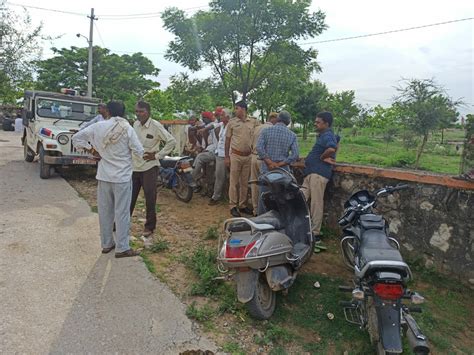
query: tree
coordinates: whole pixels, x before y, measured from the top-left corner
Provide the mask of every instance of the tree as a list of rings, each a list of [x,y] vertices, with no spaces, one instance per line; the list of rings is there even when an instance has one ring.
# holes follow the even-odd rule
[[[275,68],[268,63],[276,56],[292,56],[302,62],[314,63],[317,53],[312,49],[304,50],[296,44],[296,40],[316,37],[327,27],[324,23],[325,15],[321,11],[309,13],[310,0],[283,1],[279,0],[211,0],[209,11],[200,11],[190,17],[186,16],[184,11],[176,8],[167,9],[162,15],[164,27],[176,37],[170,43],[165,57],[182,65],[193,71],[197,71],[208,65],[220,80],[225,91],[231,97],[234,90],[240,92],[244,101],[250,92],[263,84]]]
[[[327,101],[326,109],[332,113],[335,121],[335,126],[343,128],[352,127],[354,124],[360,112],[360,108],[355,102],[355,95],[353,90],[347,91],[337,92],[333,94],[329,94]]]
[[[152,111],[152,116],[156,118],[163,119],[173,119],[172,114],[174,113],[176,105],[169,91],[163,91],[156,89],[151,91],[144,96],[144,100],[150,104]]]
[[[295,100],[291,105],[291,109],[294,113],[295,121],[303,125],[303,140],[307,140],[308,128],[312,126],[315,117],[317,113],[324,110],[327,105],[327,99],[329,94],[326,86],[320,81],[317,80],[313,82],[308,83],[299,89]]]
[[[401,86],[395,87],[400,94],[395,98],[395,102],[399,104],[399,107],[405,111],[404,125],[423,138],[417,152],[415,166],[416,170],[419,165],[419,160],[422,154],[430,133],[437,128],[440,121],[447,115],[451,115],[456,111],[456,107],[461,104],[461,101],[454,101],[445,94],[444,89],[440,86],[432,79],[411,79],[404,80]]]
[[[176,110],[184,112],[193,111],[197,112],[214,110],[215,106],[225,106],[229,107],[231,103],[230,98],[220,84],[216,84],[210,79],[190,79],[188,75],[181,73],[171,77],[171,81],[166,91],[174,101],[176,106]]]
[[[138,99],[143,97],[151,90],[158,87],[159,83],[147,77],[158,75],[159,69],[155,67],[151,61],[140,53],[135,53],[131,55],[123,55],[111,54],[108,49],[94,46],[93,51],[93,90],[94,96],[107,100],[115,99],[124,101],[127,108],[133,107]],[[70,49],[62,48],[63,49],[51,48],[56,55],[51,58],[37,62],[38,68],[37,88],[52,91],[59,91],[61,87],[78,88],[86,88],[87,82],[88,48],[71,47]]]
[[[260,86],[252,91],[249,95],[250,100],[259,112],[263,121],[271,111],[279,111],[295,99],[298,90],[296,88],[303,86],[308,82],[311,75],[314,71],[320,71],[319,65],[315,62],[311,62],[301,61],[303,56],[292,56],[290,51],[281,50],[281,55],[270,55],[266,65],[274,69],[269,70],[269,74],[262,82]]]
[[[38,42],[44,38],[41,33],[42,29],[42,25],[34,26],[27,11],[24,9],[22,14],[17,14],[6,7],[6,1],[0,0],[0,103],[4,104],[9,103],[15,104],[17,98],[21,97],[23,90],[32,79],[33,67],[32,62],[40,57],[41,53],[41,47]]]

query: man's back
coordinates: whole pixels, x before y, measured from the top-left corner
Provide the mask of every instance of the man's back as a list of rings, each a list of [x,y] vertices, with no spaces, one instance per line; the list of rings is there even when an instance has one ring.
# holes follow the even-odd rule
[[[294,160],[298,157],[297,138],[296,134],[289,129],[284,123],[278,123],[263,130],[262,131],[256,147],[259,147],[258,152],[261,159],[268,157],[273,161],[278,162],[287,160],[291,156],[295,156]]]
[[[118,183],[130,181],[132,173],[132,151],[136,154],[143,155],[143,148],[133,128],[122,117],[112,117],[109,120],[98,122],[77,133],[73,136],[75,146],[88,148],[88,141],[99,154],[101,158],[99,162],[96,178],[99,180]]]

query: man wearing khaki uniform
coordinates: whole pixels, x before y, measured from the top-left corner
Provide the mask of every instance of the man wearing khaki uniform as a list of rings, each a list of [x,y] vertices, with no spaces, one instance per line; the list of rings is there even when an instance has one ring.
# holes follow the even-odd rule
[[[257,148],[257,142],[261,132],[264,129],[272,126],[276,123],[276,119],[278,115],[276,112],[271,112],[267,118],[265,124],[257,126],[255,129],[253,137],[252,148],[251,169],[250,180],[254,181],[257,180],[260,174],[262,161],[258,159]],[[251,194],[253,211],[253,215],[256,216],[257,214],[259,194],[259,186],[254,183],[251,186]]]
[[[141,187],[143,187],[146,205],[146,220],[144,228],[143,235],[146,238],[152,235],[156,227],[156,197],[157,191],[156,187],[159,170],[159,160],[172,152],[176,145],[176,140],[158,121],[154,120],[150,117],[150,105],[144,101],[139,101],[136,106],[136,114],[138,119],[134,124],[134,129],[145,150],[143,158],[133,155],[132,195],[130,210],[132,215]],[[164,146],[160,151],[160,143],[165,142]]]
[[[242,101],[236,103],[235,108],[236,117],[230,120],[226,131],[225,152],[225,162],[226,166],[230,167],[229,194],[230,210],[233,217],[240,217],[241,212],[247,214],[252,214],[252,210],[246,206],[248,190],[248,184],[250,173],[251,163],[252,141],[255,128],[260,123],[254,118],[247,117],[247,104]]]

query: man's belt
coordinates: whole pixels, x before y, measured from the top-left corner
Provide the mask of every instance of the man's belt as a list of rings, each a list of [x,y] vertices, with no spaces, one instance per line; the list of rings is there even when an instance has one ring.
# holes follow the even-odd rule
[[[231,152],[234,154],[245,157],[251,155],[251,152],[247,152],[245,153],[240,151],[233,148],[231,148]]]

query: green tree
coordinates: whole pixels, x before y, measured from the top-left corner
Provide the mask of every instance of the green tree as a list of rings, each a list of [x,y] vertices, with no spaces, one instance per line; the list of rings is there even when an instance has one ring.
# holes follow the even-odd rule
[[[215,83],[210,79],[190,79],[188,75],[183,73],[171,77],[170,84],[166,90],[175,103],[176,110],[184,112],[192,111],[197,112],[214,110],[215,106],[221,106],[230,107],[231,103],[230,98],[222,87],[221,85]]]
[[[240,92],[245,100],[251,91],[261,86],[275,68],[268,63],[276,56],[285,56],[289,53],[302,62],[313,63],[316,57],[316,51],[312,49],[304,50],[296,44],[297,40],[317,37],[326,27],[324,22],[325,16],[321,11],[309,13],[310,0],[283,1],[279,0],[213,0],[209,2],[210,11],[200,11],[190,17],[186,16],[185,12],[176,8],[167,9],[162,16],[164,27],[176,37],[170,43],[165,57],[182,65],[193,71],[197,71],[208,65],[220,80],[225,91],[231,98],[234,91]]]
[[[169,91],[163,91],[156,89],[149,92],[144,96],[144,100],[150,104],[152,111],[152,115],[154,118],[165,119],[173,119],[172,113],[173,114],[175,110],[175,103]]]
[[[329,94],[327,101],[326,109],[332,113],[335,121],[335,126],[342,128],[352,127],[354,124],[360,112],[360,108],[355,102],[355,95],[353,90],[347,91],[337,92],[333,94]]]
[[[45,38],[41,35],[42,25],[36,26],[32,24],[30,16],[24,9],[22,15],[10,10],[6,5],[6,1],[0,0],[0,103],[15,103],[17,98],[21,97],[24,90],[32,80],[33,67],[32,62],[40,57],[41,53],[40,41]]]
[[[403,81],[402,85],[397,87],[399,94],[396,98],[396,102],[405,113],[404,120],[404,125],[422,138],[420,145],[417,152],[415,164],[415,170],[419,165],[419,160],[422,154],[430,133],[438,127],[440,121],[446,115],[451,115],[456,111],[456,107],[461,104],[461,101],[454,101],[445,94],[444,89],[440,86],[432,79],[410,79]]]
[[[151,61],[140,53],[135,53],[131,55],[121,55],[113,54],[107,49],[96,46],[93,49],[93,95],[107,101],[113,99],[124,101],[129,112],[138,99],[146,95],[149,91],[158,87],[159,83],[148,78],[159,74],[159,69],[155,67]],[[38,67],[37,88],[50,91],[59,91],[61,87],[80,88],[84,89],[87,85],[88,48],[71,47],[70,49],[62,48],[63,49],[52,48],[56,56],[36,63]]]
[[[315,62],[311,61],[309,62],[304,60],[304,56],[295,56],[291,54],[294,49],[290,50],[282,50],[280,55],[271,54],[267,61],[267,65],[273,69],[269,71],[268,76],[263,80],[260,86],[249,93],[249,99],[252,103],[252,107],[260,111],[262,121],[266,118],[271,111],[279,111],[295,99],[297,92],[296,88],[303,86],[308,82],[312,73],[316,71],[320,71],[319,65]]]
[[[299,123],[303,126],[303,140],[306,140],[308,135],[308,129],[313,126],[314,119],[317,113],[326,109],[327,105],[327,99],[329,95],[327,87],[320,81],[317,80],[306,84],[299,89],[295,99],[291,104],[291,111],[294,113],[295,121]]]

